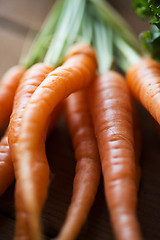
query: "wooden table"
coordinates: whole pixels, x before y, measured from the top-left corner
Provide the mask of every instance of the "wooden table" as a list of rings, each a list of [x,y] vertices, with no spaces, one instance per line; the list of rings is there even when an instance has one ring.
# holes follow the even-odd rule
[[[62,117],[47,141],[46,145],[46,149],[52,172],[48,198],[44,209],[42,218],[44,226],[44,233],[47,239],[51,237],[56,237],[59,230],[62,225],[72,192],[72,183],[74,175],[74,169],[75,165],[74,158],[74,154],[70,138],[66,127]],[[142,172],[142,178],[139,191],[138,215],[144,237],[147,240],[160,240],[160,149],[160,143],[158,135],[156,134],[152,120],[148,113],[142,107],[138,106],[142,125],[142,154],[141,158]],[[31,26],[34,31],[38,28],[46,15],[52,4],[53,0],[0,0],[0,73],[1,75],[11,66],[18,63],[26,36]],[[95,201],[85,224],[78,239],[83,240],[91,239],[92,240],[114,240],[110,224],[109,216],[103,193],[103,180],[101,176],[101,181]],[[14,183],[0,199],[0,239],[7,240],[11,240],[13,237],[15,213],[14,210]],[[113,4],[129,22],[137,34],[142,30],[147,28],[147,24],[142,22],[137,18],[132,9],[128,0],[119,1],[113,0]]]

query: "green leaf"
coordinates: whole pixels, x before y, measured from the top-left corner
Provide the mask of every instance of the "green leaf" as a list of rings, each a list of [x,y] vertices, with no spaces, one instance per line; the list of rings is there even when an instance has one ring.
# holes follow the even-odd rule
[[[160,17],[160,1],[158,0],[140,0],[142,1],[137,0],[133,0],[133,6],[136,10],[138,15],[143,18],[154,17],[156,17],[158,20]]]
[[[150,19],[149,23],[152,24],[153,28],[150,30],[146,31],[146,32],[141,34],[141,38],[143,47],[150,53],[151,57],[159,61],[160,61],[160,17],[160,0],[140,0],[142,1],[137,0],[133,0],[133,6],[136,10],[137,14],[142,18],[145,19],[149,18]]]
[[[160,30],[158,28],[154,27],[151,31],[147,31],[141,34],[141,39],[143,47],[150,53],[151,57],[159,61],[160,61]]]
[[[149,4],[148,1],[144,0],[138,1],[140,0],[133,0],[133,6],[136,10],[137,14],[143,19],[145,19],[154,15],[151,14],[153,14]]]

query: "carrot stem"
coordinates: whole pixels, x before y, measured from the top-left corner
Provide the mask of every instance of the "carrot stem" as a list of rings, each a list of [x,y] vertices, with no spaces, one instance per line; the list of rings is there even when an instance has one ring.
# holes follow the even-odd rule
[[[79,35],[80,40],[88,44],[92,44],[93,36],[93,19],[87,8],[84,14],[81,25],[80,36]]]
[[[107,27],[100,21],[94,21],[94,32],[93,45],[96,51],[98,60],[99,67],[99,71],[100,73],[105,72],[105,71],[110,69],[112,65],[113,61],[113,47],[112,31],[110,27],[108,25]]]
[[[72,45],[74,43],[80,29],[81,23],[82,21],[85,8],[86,1],[76,0],[66,0],[64,4],[64,5],[61,16],[57,24],[56,31],[55,29],[55,34],[52,40],[47,53],[45,57],[44,62],[48,65],[52,65],[50,66],[56,67],[62,63],[65,54],[68,47]],[[72,8],[72,13],[71,11]]]
[[[91,3],[93,3],[93,11],[98,18],[103,20],[103,21],[111,26],[124,40],[132,46],[139,52],[141,52],[140,45],[133,32],[131,28],[130,27],[121,16],[107,1],[101,0],[90,0]]]
[[[125,71],[129,68],[129,66],[138,62],[143,57],[135,50],[121,38],[120,37],[116,35],[115,39],[114,37],[115,44],[118,50],[119,54],[119,55],[116,60],[117,60],[118,64],[121,68],[124,72]]]
[[[45,21],[42,26],[40,31],[36,36],[26,57],[21,59],[20,61],[21,65],[22,65],[27,69],[33,65],[34,64],[42,60],[48,48],[48,46],[53,36],[59,17],[60,16],[63,5],[64,0],[58,0],[53,6]]]

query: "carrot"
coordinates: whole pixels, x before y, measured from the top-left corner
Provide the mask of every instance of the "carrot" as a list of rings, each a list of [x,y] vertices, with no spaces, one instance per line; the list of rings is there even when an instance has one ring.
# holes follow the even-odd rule
[[[8,141],[8,130],[6,130],[5,134],[2,138],[0,142],[0,196],[2,195],[14,180],[14,171],[13,166],[11,153]],[[50,118],[49,123],[49,127],[48,132],[50,132],[55,124],[60,113],[62,106],[60,105],[58,105],[54,110]],[[27,79],[26,75],[31,71],[28,71],[25,76],[25,80]],[[35,70],[35,65],[34,68],[31,68]],[[37,67],[39,65],[36,65],[36,69]],[[31,76],[29,73],[29,77]],[[25,95],[22,96],[22,97],[23,98]],[[20,101],[22,100],[21,98]],[[19,112],[19,109],[18,110]]]
[[[160,113],[159,109],[160,103],[160,87],[159,89],[160,83],[160,64],[157,62],[153,60],[149,59],[144,59],[133,65],[128,69],[126,76],[127,82],[130,89],[135,98],[140,101],[143,106],[147,109],[156,121],[160,124]]]
[[[20,66],[14,66],[7,71],[2,78],[0,84],[0,119],[0,131],[4,130],[3,129],[7,124],[9,120],[10,115],[12,110],[12,107],[14,96],[20,80],[25,70]]]
[[[109,71],[98,76],[91,87],[90,94],[90,107],[95,129],[101,161],[105,187],[105,193],[111,218],[111,220],[116,237],[119,240],[138,240],[142,239],[136,215],[137,196],[136,179],[136,166],[134,152],[134,141],[132,111],[131,101],[128,89],[124,80],[117,72]]]
[[[34,65],[28,70],[26,72],[21,80],[21,81],[17,90],[14,102],[12,115],[11,115],[10,119],[9,130],[9,142],[12,153],[13,152],[14,147],[17,142],[19,131],[21,125],[22,117],[24,110],[30,98],[35,90],[45,78],[46,77],[48,73],[52,71],[52,68],[47,66],[43,63],[39,63]],[[11,154],[14,155],[14,153]]]
[[[8,132],[7,130],[5,134],[2,138],[0,142],[0,197],[10,185],[13,182],[14,178],[14,172],[13,165],[12,163],[10,150],[8,142]]]
[[[2,138],[0,142],[0,196],[2,195],[14,180],[14,170],[13,166],[11,153],[8,141],[8,130],[6,130],[6,132],[4,136]],[[49,123],[48,133],[50,133],[54,126],[57,120],[62,108],[62,106],[60,103],[54,110],[50,118]]]
[[[0,84],[0,131],[2,131],[7,124],[12,110],[12,107],[15,93],[18,86],[19,82],[25,71],[21,66],[14,66],[7,71],[2,78]],[[13,164],[12,164],[10,151],[8,143],[8,132],[6,129],[6,131],[0,142],[0,197],[14,180],[14,175]]]
[[[78,44],[74,46],[74,51],[69,53],[64,64],[49,74],[40,86],[36,90],[32,96],[26,108],[23,116],[23,120],[16,150],[16,165],[17,179],[16,188],[17,216],[19,216],[19,223],[20,221],[20,217],[25,216],[26,220],[25,226],[23,228],[19,225],[17,228],[16,239],[20,239],[19,235],[21,231],[21,238],[32,239],[36,240],[41,238],[40,233],[40,228],[39,219],[41,210],[47,195],[48,178],[45,169],[46,167],[48,170],[48,165],[45,153],[45,141],[44,130],[49,116],[57,104],[71,93],[87,86],[93,78],[95,74],[97,64],[95,54],[92,47],[82,44]],[[30,231],[24,231],[28,227]]]
[[[96,139],[94,134],[94,130],[92,124],[91,117],[89,113],[88,105],[86,104],[87,100],[87,92],[83,90],[75,93],[71,95],[67,98],[65,106],[67,122],[72,139],[75,151],[76,163],[76,171],[73,186],[73,190],[71,203],[69,207],[66,219],[61,231],[57,239],[60,240],[71,240],[76,238],[80,230],[86,219],[94,200],[99,182],[100,176],[100,167],[99,156]]]
[[[14,180],[14,171],[13,166],[11,153],[8,141],[8,130],[6,130],[6,132],[4,136],[2,138],[0,142],[0,186],[0,196],[2,195]],[[55,124],[60,113],[62,106],[60,105],[58,105],[54,110],[50,118],[49,127],[48,131],[50,132]],[[38,64],[31,68],[33,69],[27,71],[25,75],[25,87],[27,84],[28,78],[30,78],[31,76],[31,71],[34,71],[40,67],[42,66]],[[27,94],[28,100],[30,96],[25,91],[25,93],[23,92],[21,98],[20,96],[20,101],[22,101],[22,98],[26,98],[26,94]],[[19,107],[17,110],[18,117],[20,120],[22,113],[23,112],[19,112]],[[40,82],[39,83],[42,81],[45,76],[44,74],[42,79],[39,78]],[[31,77],[36,77],[35,73],[32,72],[33,76]],[[15,114],[14,112],[14,116],[15,120],[14,120],[16,123],[16,119]],[[49,72],[51,69],[52,68],[49,68]],[[17,134],[18,136],[18,132],[17,130]],[[30,94],[32,94],[31,91]]]
[[[22,118],[24,110],[30,98],[37,87],[44,79],[47,75],[47,74],[53,70],[53,68],[49,67],[42,63],[40,63],[33,66],[28,70],[26,72],[21,80],[19,87],[18,87],[14,102],[13,110],[9,126],[9,143],[11,151],[13,163],[14,164],[15,174],[16,178],[18,178],[17,165],[15,154],[15,150],[17,143],[21,125],[22,121]],[[25,220],[26,216],[24,215],[19,211],[19,215],[17,215],[17,219],[18,231],[16,228],[17,236],[18,234],[20,239],[21,237],[21,226],[23,229],[23,224]],[[16,199],[16,207],[17,211],[23,207],[19,201],[18,204]],[[16,196],[17,194],[21,200],[21,196],[18,190],[16,188]],[[46,172],[46,176],[47,178],[49,174],[49,170],[47,167]],[[39,153],[40,155],[40,150]],[[45,173],[45,168],[44,171]]]

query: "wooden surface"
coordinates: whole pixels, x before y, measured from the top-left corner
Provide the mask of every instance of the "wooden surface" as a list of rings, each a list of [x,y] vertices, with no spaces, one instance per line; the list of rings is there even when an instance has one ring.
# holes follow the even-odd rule
[[[71,197],[75,163],[74,160],[74,154],[70,138],[66,127],[62,117],[48,139],[46,145],[46,150],[52,171],[48,198],[43,213],[42,219],[44,227],[44,233],[47,239],[56,237],[62,225],[69,202]],[[160,149],[160,141],[155,131],[151,117],[143,108],[138,105],[142,127],[142,154],[141,158],[142,174],[142,178],[139,191],[138,202],[138,217],[140,222],[143,235],[146,240],[160,240]],[[31,26],[34,30],[38,28],[52,4],[53,0],[0,0],[0,76],[11,66],[17,63],[20,56],[25,39]],[[91,239],[92,240],[114,240],[110,224],[108,211],[105,201],[103,190],[103,180],[102,177],[96,198],[87,220],[78,239],[83,240]],[[7,240],[13,239],[15,213],[14,212],[14,183],[0,199],[0,239]],[[127,0],[119,1],[113,0],[113,4],[129,22],[137,34],[146,28],[146,24],[138,20],[130,6],[131,2]]]

